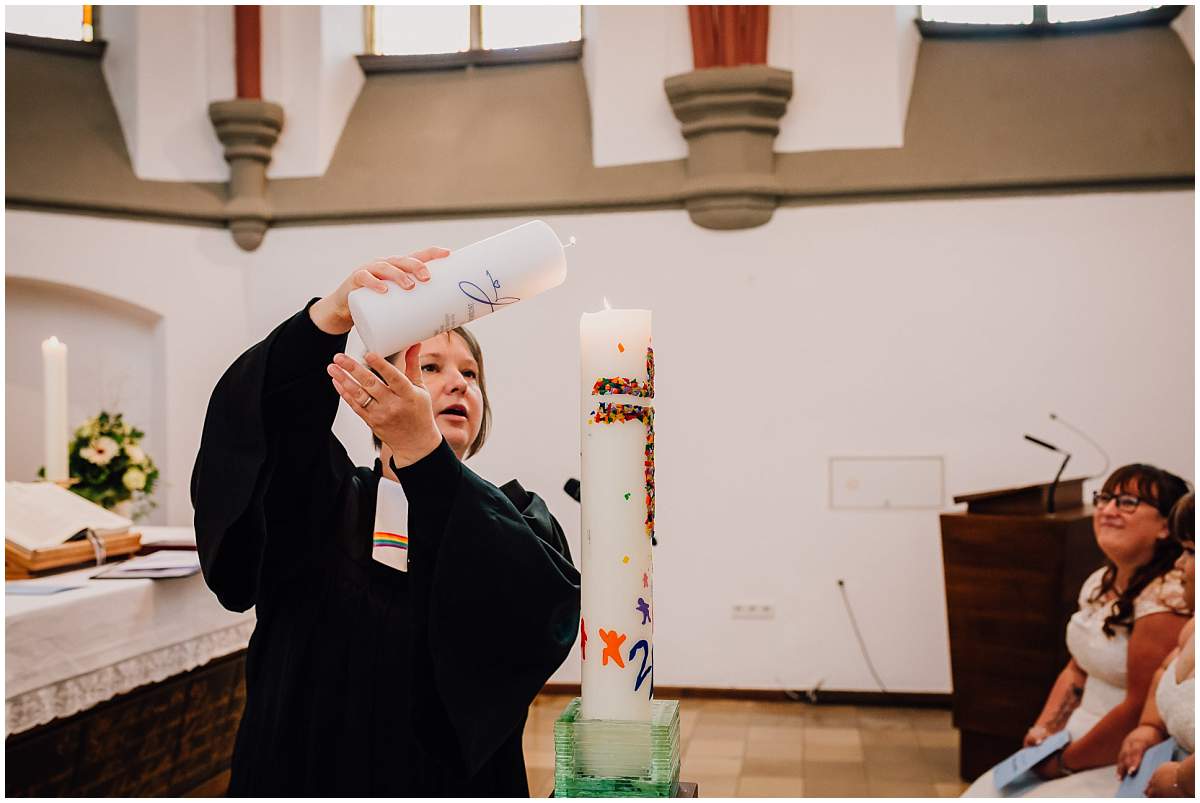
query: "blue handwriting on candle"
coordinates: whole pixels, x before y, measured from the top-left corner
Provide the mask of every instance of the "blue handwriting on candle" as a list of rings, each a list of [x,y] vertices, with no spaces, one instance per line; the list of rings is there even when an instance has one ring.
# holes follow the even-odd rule
[[[653,666],[652,653],[646,640],[639,640],[631,649],[628,657],[631,663],[639,649],[642,651],[642,662],[635,683],[635,692],[639,690],[648,675],[651,679],[649,690],[649,696],[653,700]],[[647,658],[651,661],[650,666],[647,666]]]
[[[469,299],[489,306],[492,312],[498,306],[514,303],[521,300],[517,297],[499,296],[499,290],[501,285],[500,281],[495,279],[489,271],[485,271],[492,293],[490,298],[488,292],[475,283],[463,280],[458,283],[459,288]],[[467,288],[472,288],[476,294],[472,294]]]

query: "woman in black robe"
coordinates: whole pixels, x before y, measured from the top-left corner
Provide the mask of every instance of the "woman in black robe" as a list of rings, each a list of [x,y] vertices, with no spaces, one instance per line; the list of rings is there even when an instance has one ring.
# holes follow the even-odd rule
[[[341,353],[352,323],[345,298],[356,286],[399,293],[429,279],[426,263],[450,252],[431,248],[410,256],[371,263],[350,276],[333,294],[308,304],[235,361],[213,392],[191,482],[197,541],[206,582],[226,608],[240,612],[255,605],[257,621],[246,659],[246,703],[234,750],[230,795],[529,796],[521,743],[526,711],[539,690],[568,654],[578,629],[579,581],[561,529],[542,500],[513,481],[497,489],[460,462],[480,438],[484,392],[479,354],[462,359],[466,341],[451,333],[437,338],[455,358],[431,367],[418,361],[420,344],[403,355],[405,372],[373,354],[366,358],[373,373]],[[372,559],[377,490],[383,475],[399,482],[408,501],[408,571],[399,571]],[[331,430],[340,394],[383,444],[373,469],[354,466]]]

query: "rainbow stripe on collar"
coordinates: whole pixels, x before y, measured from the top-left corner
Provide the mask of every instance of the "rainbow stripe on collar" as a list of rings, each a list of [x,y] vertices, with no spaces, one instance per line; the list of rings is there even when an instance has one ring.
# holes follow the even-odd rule
[[[376,531],[373,536],[373,545],[377,547],[382,546],[403,549],[407,550],[409,538],[405,535],[381,531]]]

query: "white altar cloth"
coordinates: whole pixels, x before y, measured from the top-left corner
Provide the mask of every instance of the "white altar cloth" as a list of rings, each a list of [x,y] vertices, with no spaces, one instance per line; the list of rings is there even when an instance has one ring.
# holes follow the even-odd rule
[[[18,733],[60,717],[67,717],[145,684],[157,682],[246,647],[255,624],[254,610],[239,614],[223,609],[200,575],[168,580],[89,580],[100,569],[93,567],[23,582],[62,585],[82,583],[84,587],[44,596],[6,596],[6,735]]]

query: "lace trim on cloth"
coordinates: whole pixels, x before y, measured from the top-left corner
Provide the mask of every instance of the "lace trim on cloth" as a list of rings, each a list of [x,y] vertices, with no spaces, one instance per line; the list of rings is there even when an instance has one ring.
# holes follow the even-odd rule
[[[1171,612],[1183,615],[1191,615],[1183,583],[1183,571],[1178,568],[1172,568],[1148,584],[1134,601],[1134,620],[1154,613]],[[1093,608],[1106,616],[1111,612],[1115,596],[1111,593],[1103,600],[1089,601],[1094,592],[1099,588],[1104,571],[1102,567],[1089,576],[1082,586],[1078,599],[1080,610]]]
[[[1178,568],[1173,568],[1147,586],[1134,602],[1134,619],[1154,613],[1171,612],[1188,616],[1190,612],[1184,585],[1184,572]]]
[[[164,680],[246,647],[256,624],[251,620],[183,642],[127,659],[112,665],[44,687],[27,692],[6,701],[6,723],[8,735],[19,733],[58,718],[68,717],[140,686]]]

